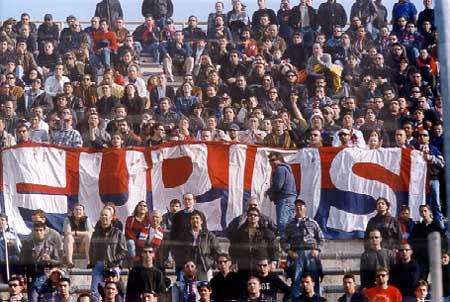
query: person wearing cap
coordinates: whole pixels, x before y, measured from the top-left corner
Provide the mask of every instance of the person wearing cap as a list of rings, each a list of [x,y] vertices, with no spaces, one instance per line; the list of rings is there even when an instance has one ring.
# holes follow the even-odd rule
[[[233,142],[239,142],[239,131],[240,129],[238,125],[234,123],[228,127],[228,136],[230,137],[230,141]]]
[[[152,292],[158,295],[164,294],[166,289],[163,272],[155,267],[154,268],[155,250],[152,245],[145,245],[141,251],[141,262],[132,268],[129,274],[127,283],[126,302],[132,302],[137,301],[141,295],[147,292]]]
[[[321,229],[316,221],[307,216],[307,207],[305,202],[300,199],[295,199],[295,215],[294,219],[290,221],[281,237],[281,248],[287,253],[289,266],[292,270],[291,276],[292,282],[292,298],[297,298],[300,294],[300,280],[302,275],[306,272],[311,273],[315,284],[315,292],[319,293],[320,280],[323,278],[322,267],[319,254],[323,247],[325,239]]]
[[[57,24],[53,22],[53,16],[50,14],[45,14],[44,17],[44,22],[40,25],[39,25],[37,33],[37,41],[39,45],[39,49],[42,49],[42,43],[47,42],[52,42],[55,47],[57,47],[59,39],[59,28]]]
[[[9,263],[12,273],[16,270],[16,266],[18,263],[22,246],[21,241],[16,232],[8,223],[8,217],[5,213],[0,213],[0,266],[4,267],[6,260],[6,247],[8,250],[8,257]],[[0,275],[0,282],[3,278],[3,282],[7,281],[6,276],[6,269]],[[6,237],[6,243],[4,240]]]
[[[381,234],[383,239],[382,243],[382,247],[393,250],[397,250],[400,246],[401,242],[401,233],[399,224],[397,219],[391,215],[390,210],[390,203],[387,199],[383,197],[379,197],[376,202],[376,209],[377,213],[374,217],[370,218],[365,231],[366,240],[369,233],[374,229],[378,229]]]

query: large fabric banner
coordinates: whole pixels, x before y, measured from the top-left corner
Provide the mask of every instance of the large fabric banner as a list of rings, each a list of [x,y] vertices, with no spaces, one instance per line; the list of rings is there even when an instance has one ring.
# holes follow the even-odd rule
[[[116,203],[119,218],[123,220],[131,213],[138,202],[144,199],[151,208],[166,211],[172,198],[181,199],[182,193],[191,192],[197,196],[197,208],[206,213],[209,229],[221,231],[232,218],[241,214],[246,200],[251,196],[258,196],[262,202],[263,212],[274,217],[274,206],[264,195],[270,185],[271,169],[267,155],[275,149],[246,145],[216,142],[208,143],[170,143],[157,148],[114,149],[74,149],[35,144],[23,145],[1,151],[2,208],[10,218],[10,222],[19,233],[30,233],[28,221],[33,209],[41,209],[48,213],[49,224],[58,229],[62,229],[62,221],[73,203],[77,201],[85,205],[88,216],[96,221],[103,205],[107,202]],[[313,149],[307,148],[294,151],[281,151],[293,169],[300,198],[308,203],[309,215],[317,220],[329,238],[345,238],[361,236],[368,220],[375,214],[375,198],[386,197],[391,203],[391,212],[395,215],[400,205],[407,204],[411,207],[413,217],[418,218],[418,206],[425,202],[426,165],[420,152],[407,149],[392,148],[373,150],[364,150],[353,148],[327,148]]]

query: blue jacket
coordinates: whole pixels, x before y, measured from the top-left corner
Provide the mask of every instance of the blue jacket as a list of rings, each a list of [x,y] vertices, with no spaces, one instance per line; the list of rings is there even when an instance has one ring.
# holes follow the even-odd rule
[[[283,199],[297,195],[297,193],[294,176],[291,168],[287,163],[282,163],[278,165],[273,173],[271,185],[267,193],[271,200],[275,203]]]

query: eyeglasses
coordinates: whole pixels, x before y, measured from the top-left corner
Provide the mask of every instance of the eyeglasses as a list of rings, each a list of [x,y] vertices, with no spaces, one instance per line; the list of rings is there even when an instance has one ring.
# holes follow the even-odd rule
[[[219,265],[221,263],[226,263],[230,261],[228,260],[222,260],[218,261]]]
[[[430,135],[426,134],[419,134],[420,137],[427,137]]]

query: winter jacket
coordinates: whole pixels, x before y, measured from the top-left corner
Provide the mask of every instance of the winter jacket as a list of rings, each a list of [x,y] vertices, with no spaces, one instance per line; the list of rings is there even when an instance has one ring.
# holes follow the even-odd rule
[[[173,14],[173,5],[171,0],[144,0],[143,2],[141,11],[143,16],[151,15],[154,19],[159,19],[163,17],[167,18],[172,16]]]
[[[336,2],[327,1],[327,2],[320,4],[318,11],[317,17],[318,22],[321,27],[321,31],[328,37],[331,37],[333,32],[333,27],[337,25],[341,26],[342,28],[346,26],[347,20],[347,15],[345,10],[341,4]]]
[[[382,238],[382,247],[389,249],[398,249],[402,241],[400,227],[397,219],[393,217],[389,214],[383,215],[378,215],[371,218],[368,223],[366,229],[365,235],[366,239],[372,230],[377,229],[380,231]]]
[[[275,169],[272,176],[271,186],[267,192],[271,200],[276,203],[280,200],[291,196],[295,196],[297,193],[294,176],[292,170],[289,164],[284,163],[280,163]]]
[[[94,16],[98,17],[101,19],[107,19],[109,25],[115,24],[115,20],[119,18],[123,18],[123,12],[119,0],[102,0],[101,2],[96,5],[96,10]]]
[[[93,265],[98,262],[103,262],[105,267],[108,268],[115,267],[120,265],[122,260],[127,256],[127,248],[126,244],[125,237],[122,231],[115,227],[111,226],[105,229],[100,226],[97,226],[92,236],[89,252],[89,256],[90,264]]]

